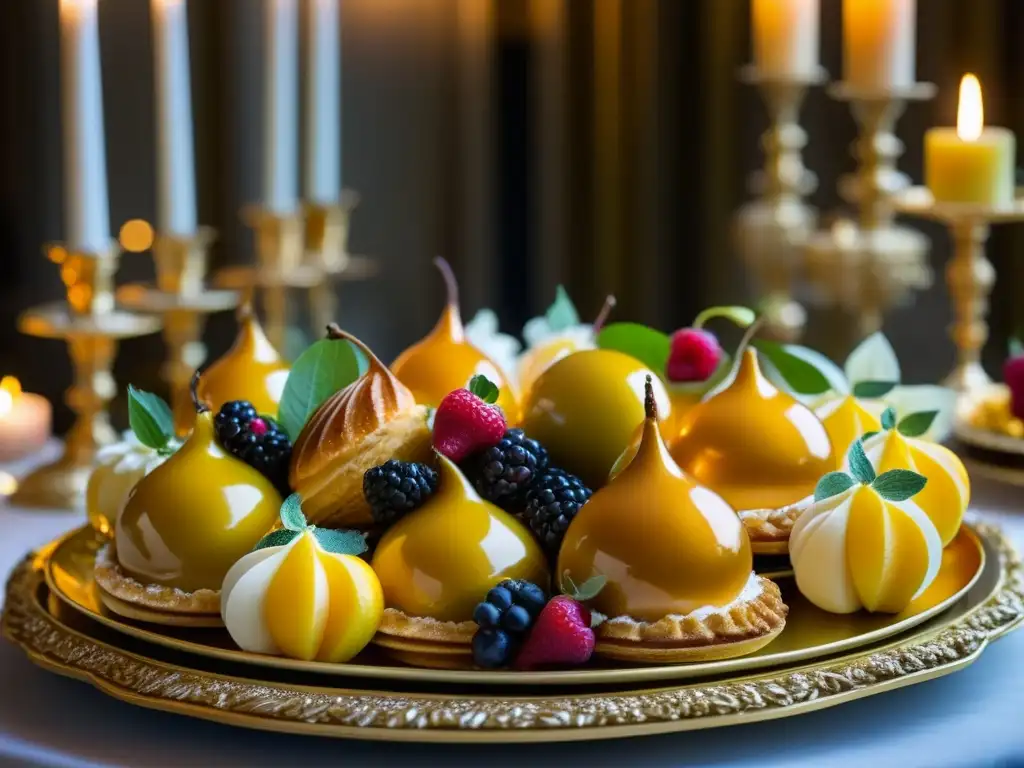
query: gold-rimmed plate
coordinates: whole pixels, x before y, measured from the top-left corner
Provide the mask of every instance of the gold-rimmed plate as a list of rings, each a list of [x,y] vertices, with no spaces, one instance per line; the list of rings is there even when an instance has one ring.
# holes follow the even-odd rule
[[[858,613],[837,616],[817,609],[801,596],[790,578],[777,579],[790,610],[786,628],[774,642],[750,656],[713,662],[654,666],[594,665],[575,670],[528,672],[473,670],[440,670],[397,665],[372,647],[348,664],[330,664],[259,655],[237,649],[225,630],[160,627],[129,621],[104,609],[92,577],[92,565],[100,542],[91,529],[83,528],[66,536],[51,552],[45,570],[46,581],[54,595],[93,620],[120,633],[173,650],[231,662],[330,676],[430,683],[456,683],[472,685],[587,685],[676,681],[762,669],[808,661],[875,644],[908,631],[937,616],[961,599],[984,571],[986,553],[978,536],[966,525],[944,552],[942,567],[934,583],[900,615]]]

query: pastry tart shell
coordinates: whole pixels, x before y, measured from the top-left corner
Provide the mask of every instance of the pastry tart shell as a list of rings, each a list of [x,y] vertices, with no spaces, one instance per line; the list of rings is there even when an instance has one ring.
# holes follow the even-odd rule
[[[411,616],[389,607],[384,612],[381,623],[372,642],[394,659],[413,666],[448,669],[465,669],[474,668],[471,641],[478,626],[473,622],[446,622],[427,617]]]
[[[667,616],[655,622],[609,620],[598,626],[595,653],[602,657],[638,663],[674,663],[725,659],[749,654],[768,644],[784,630],[788,609],[782,600],[780,588],[769,579],[759,576],[760,593],[754,597],[701,617],[691,614],[684,616]]]
[[[738,513],[750,540],[754,554],[787,554],[789,538],[795,523],[807,507],[803,501],[778,509],[761,509],[743,510]]]
[[[109,596],[115,601],[144,609],[136,618],[146,620],[143,616],[150,612],[188,616],[216,616],[219,622],[220,610],[220,590],[202,589],[192,592],[185,592],[180,589],[152,584],[144,584],[126,573],[117,561],[114,545],[110,542],[97,553],[94,571],[94,579],[101,592],[101,597]],[[114,612],[123,613],[113,606],[108,605]]]

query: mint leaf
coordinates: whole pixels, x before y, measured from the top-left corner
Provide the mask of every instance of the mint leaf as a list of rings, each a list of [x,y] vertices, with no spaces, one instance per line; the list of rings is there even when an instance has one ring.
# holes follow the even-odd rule
[[[897,431],[901,434],[907,437],[918,437],[926,433],[931,427],[935,419],[938,415],[938,411],[925,411],[909,414],[898,422]]]
[[[561,331],[572,326],[580,325],[580,319],[577,311],[571,299],[563,286],[559,284],[556,289],[556,298],[545,314],[549,331]]]
[[[268,534],[261,539],[254,548],[254,551],[265,548],[279,546],[284,546],[288,544],[301,534],[299,531],[284,529],[279,529]]]
[[[594,598],[603,589],[607,582],[607,577],[603,575],[597,575],[588,579],[581,585],[574,587],[572,598],[580,602],[585,602]]]
[[[693,328],[700,328],[710,320],[714,318],[723,318],[728,319],[741,328],[747,328],[754,322],[757,316],[753,309],[742,306],[717,306],[708,308],[699,313],[693,323]]]
[[[312,532],[320,545],[323,549],[334,554],[359,556],[368,549],[364,536],[359,532],[354,530],[338,530],[322,528],[314,528]]]
[[[814,495],[815,502],[830,498],[844,492],[855,485],[856,481],[848,473],[836,471],[824,475],[818,482],[815,488]]]
[[[486,403],[491,404],[495,403],[498,399],[499,393],[499,387],[492,382],[484,375],[475,375],[470,380],[468,386],[468,390]]]
[[[894,429],[896,426],[896,413],[895,409],[891,407],[887,407],[883,412],[881,416],[880,421],[882,428],[887,431]]]
[[[769,340],[759,339],[752,342],[753,346],[761,352],[775,367],[785,382],[798,395],[813,395],[822,394],[832,389],[831,383],[823,372],[802,354],[802,348],[792,345],[785,345]]]
[[[307,522],[301,508],[301,500],[298,493],[291,493],[284,501],[281,507],[280,514],[281,521],[285,528],[292,531],[300,532],[306,529]]]
[[[860,438],[861,442],[864,443],[868,441],[871,438],[879,434],[878,430],[875,430],[864,433]]]
[[[897,386],[897,382],[885,381],[862,381],[856,383],[853,387],[853,394],[855,398],[872,399],[881,398]]]
[[[663,376],[669,357],[671,345],[669,336],[659,331],[637,323],[620,322],[607,325],[599,332],[596,341],[598,348],[615,350],[630,355],[658,374]]]
[[[864,450],[861,438],[854,441],[849,450],[847,457],[853,477],[861,483],[868,484],[874,481],[876,474],[874,469]]]
[[[1008,344],[1008,351],[1010,359],[1024,356],[1024,345],[1018,337],[1010,337]]]
[[[359,360],[352,345],[343,339],[322,339],[313,344],[295,360],[288,377],[279,406],[278,421],[293,441],[297,438],[308,419],[329,397],[355,381],[360,375]]]
[[[129,385],[128,391],[129,399],[129,420],[132,431],[142,444],[157,451],[164,449],[175,435],[173,414],[168,404],[157,395],[143,391]]]
[[[890,501],[905,501],[918,493],[925,487],[927,480],[924,476],[912,471],[904,469],[894,469],[880,475],[871,483],[871,487],[884,499]]]

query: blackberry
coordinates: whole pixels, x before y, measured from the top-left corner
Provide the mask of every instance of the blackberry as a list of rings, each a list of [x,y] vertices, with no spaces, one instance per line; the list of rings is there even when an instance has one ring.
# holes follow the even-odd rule
[[[477,605],[473,613],[473,619],[479,626],[472,643],[474,659],[477,665],[486,668],[494,668],[508,665],[547,601],[544,591],[538,585],[518,580],[504,580],[488,592],[484,601]]]
[[[590,497],[592,492],[579,478],[558,468],[551,467],[539,474],[527,492],[525,506],[521,514],[522,519],[531,529],[549,555],[556,556],[568,526],[579,510]]]
[[[419,506],[436,491],[438,483],[437,473],[426,464],[405,462],[393,459],[365,471],[363,479],[363,493],[370,506],[374,521],[381,526],[389,526]]]
[[[289,494],[288,473],[292,450],[291,441],[276,422],[259,416],[254,406],[246,401],[232,401],[225,404],[216,415],[214,421],[218,441],[226,450],[254,468],[270,480],[284,497]]]
[[[535,477],[548,466],[548,453],[540,443],[527,437],[522,429],[508,429],[497,444],[473,456],[466,462],[465,471],[482,497],[510,511],[520,511],[528,488]]]
[[[222,446],[230,452],[237,455],[244,448],[245,438],[250,422],[259,416],[256,409],[249,401],[232,401],[224,404],[214,418],[214,424],[218,439]]]

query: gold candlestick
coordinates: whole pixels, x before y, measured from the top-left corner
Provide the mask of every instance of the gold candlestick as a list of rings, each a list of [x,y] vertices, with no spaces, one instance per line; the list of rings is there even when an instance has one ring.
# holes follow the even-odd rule
[[[192,374],[205,362],[207,350],[201,339],[206,315],[238,306],[239,296],[236,291],[208,289],[205,284],[208,267],[208,248],[214,237],[213,229],[202,228],[192,237],[158,236],[152,248],[156,269],[156,287],[129,284],[118,291],[118,301],[136,311],[162,314],[167,357],[160,373],[169,386],[176,431],[182,435],[190,431],[194,418],[194,410],[189,387]]]
[[[979,204],[936,202],[926,188],[916,187],[906,191],[897,201],[898,210],[909,215],[940,221],[949,228],[953,242],[953,255],[947,266],[946,279],[956,318],[950,327],[950,336],[957,350],[956,365],[943,384],[964,394],[974,394],[992,382],[981,365],[981,353],[989,334],[987,319],[990,295],[996,279],[995,271],[984,250],[992,224],[1024,221],[1024,189],[1018,190],[1017,197],[1009,206],[997,207]]]
[[[925,289],[931,284],[931,272],[926,260],[928,241],[920,232],[895,224],[895,197],[911,183],[896,167],[904,147],[894,133],[895,124],[908,102],[929,99],[935,94],[935,86],[927,82],[881,92],[863,92],[845,83],[838,83],[829,88],[829,94],[837,100],[849,102],[858,127],[858,136],[851,151],[857,162],[857,172],[840,179],[839,193],[858,210],[856,220],[841,220],[827,230],[819,232],[809,239],[805,253],[809,277],[831,303],[857,316],[856,333],[863,337],[881,328],[885,312],[892,306],[906,300],[911,289]]]
[[[88,253],[71,251],[56,244],[46,251],[50,260],[59,265],[68,300],[30,309],[19,317],[19,328],[22,333],[39,338],[64,340],[68,345],[74,369],[74,380],[65,400],[77,417],[66,438],[64,452],[56,461],[36,470],[21,481],[18,490],[10,497],[12,505],[36,508],[74,510],[81,506],[97,447],[117,440],[117,436],[110,424],[107,407],[117,388],[111,373],[118,340],[156,333],[160,326],[159,319],[114,310],[113,278],[118,266],[118,251],[115,245],[106,253]]]
[[[808,136],[798,123],[799,110],[809,87],[823,83],[828,77],[823,67],[805,76],[782,79],[762,75],[755,67],[745,67],[740,74],[740,80],[758,87],[768,112],[770,125],[761,140],[765,158],[764,168],[752,176],[750,187],[760,198],[742,207],[735,217],[735,238],[740,254],[755,276],[763,294],[762,304],[768,318],[766,333],[781,340],[795,341],[802,333],[806,318],[805,310],[792,297],[801,247],[816,226],[817,211],[802,200],[816,188],[816,176],[803,165],[802,152]]]

